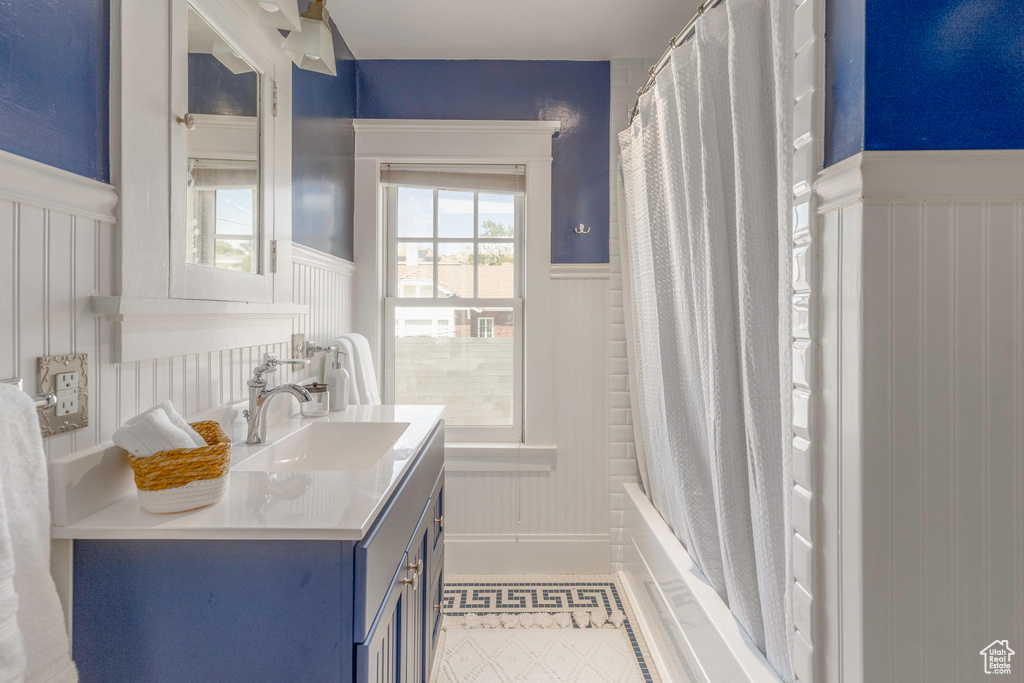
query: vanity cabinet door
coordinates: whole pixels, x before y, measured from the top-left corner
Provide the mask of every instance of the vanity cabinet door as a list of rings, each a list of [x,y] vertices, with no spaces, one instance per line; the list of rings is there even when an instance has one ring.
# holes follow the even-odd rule
[[[425,509],[407,552],[408,562],[406,569],[408,573],[405,584],[407,609],[406,613],[405,632],[406,639],[405,648],[407,676],[403,680],[407,683],[427,683],[429,676],[427,647],[430,642],[428,621],[429,593],[428,578],[430,577],[428,545],[430,536],[429,532],[433,519],[430,515],[432,506],[428,504]]]
[[[405,683],[410,680],[406,668],[406,642],[408,638],[406,616],[409,608],[410,596],[409,586],[402,582],[407,578],[407,557],[403,557],[403,561],[394,577],[384,604],[381,609],[366,641],[356,646],[356,680],[360,683]]]

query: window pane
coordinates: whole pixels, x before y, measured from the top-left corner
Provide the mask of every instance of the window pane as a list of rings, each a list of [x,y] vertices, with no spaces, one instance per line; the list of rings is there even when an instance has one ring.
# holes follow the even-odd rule
[[[253,235],[254,227],[254,220],[253,216],[255,189],[250,187],[245,189],[224,189],[216,190],[216,223],[215,230],[217,234],[226,235]]]
[[[511,308],[484,309],[395,307],[395,400],[397,404],[446,405],[445,419],[447,424],[462,426],[509,426],[513,425],[514,367],[513,313]],[[481,336],[481,330],[491,336]]]
[[[397,282],[397,296],[402,297],[433,298],[433,274],[434,252],[432,243],[399,242],[397,246],[396,278]]]
[[[474,217],[473,192],[467,192],[444,190],[438,190],[438,236],[443,238],[464,237],[473,238],[473,223]]]
[[[510,298],[514,296],[515,269],[514,264],[514,246],[512,242],[506,243],[479,243],[479,291],[477,295],[480,298]]]
[[[479,237],[514,237],[515,218],[514,197],[511,195],[481,194],[479,196],[479,216],[480,226]]]
[[[214,267],[250,273],[255,272],[253,254],[253,240],[222,239],[218,238],[215,242],[215,258]]]
[[[397,191],[398,200],[397,213],[397,237],[433,237],[433,191],[429,189],[399,187]]]
[[[438,286],[438,298],[455,297],[474,298],[474,285],[473,266],[474,252],[472,243],[439,243]]]

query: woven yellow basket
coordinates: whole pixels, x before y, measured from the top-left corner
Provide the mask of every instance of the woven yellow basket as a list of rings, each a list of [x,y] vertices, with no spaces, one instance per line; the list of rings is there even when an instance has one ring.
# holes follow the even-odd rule
[[[178,449],[160,452],[148,457],[127,456],[132,467],[141,504],[146,510],[156,513],[169,513],[190,510],[217,502],[223,497],[227,487],[227,474],[230,467],[230,440],[216,421],[195,422],[191,425],[206,441],[208,446],[192,449]]]

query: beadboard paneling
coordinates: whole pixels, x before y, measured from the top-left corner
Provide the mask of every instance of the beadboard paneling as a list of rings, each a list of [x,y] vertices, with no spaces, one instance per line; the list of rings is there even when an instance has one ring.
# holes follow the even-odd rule
[[[581,541],[587,544],[586,565],[565,565],[560,571],[595,570],[592,556],[595,542],[607,550],[609,502],[606,492],[609,479],[608,458],[608,347],[606,333],[608,325],[608,277],[560,277],[551,281],[556,373],[550,388],[557,394],[556,439],[558,450],[550,471],[448,471],[446,478],[446,526],[449,542],[502,542],[541,543]],[[449,571],[488,572],[486,558],[473,558],[471,553],[461,552],[449,560]],[[452,567],[451,560],[465,557],[475,565],[471,567]],[[559,561],[573,563],[572,552]],[[602,570],[607,570],[607,561],[601,560]]]
[[[161,401],[169,398],[186,417],[246,398],[244,382],[267,350],[276,351],[282,357],[291,357],[287,338],[276,344],[117,364],[111,363],[112,323],[93,314],[88,303],[91,294],[111,295],[115,227],[111,222],[8,199],[0,191],[0,275],[6,284],[0,290],[0,377],[22,376],[27,391],[35,391],[37,356],[53,354],[88,353],[90,358],[89,399],[89,425],[81,430],[49,437],[43,441],[51,461],[104,450],[118,424]],[[310,313],[296,317],[295,328],[318,340],[329,340],[351,329],[352,291],[350,270],[340,259],[337,268],[322,260],[315,264],[302,261],[295,264],[296,303],[310,304]]]
[[[1018,650],[1024,631],[1024,539],[1021,528],[1024,497],[1024,197],[1004,198],[1005,189],[991,188],[995,198],[977,197],[967,186],[979,175],[971,170],[979,161],[966,152],[962,163],[946,161],[944,184],[961,182],[962,194],[936,200],[920,179],[937,172],[934,161],[923,155],[918,162],[926,172],[897,187],[885,182],[885,193],[910,194],[920,185],[921,199],[877,200],[853,186],[872,187],[839,177],[850,170],[826,170],[837,196],[854,200],[825,212],[822,246],[823,359],[822,463],[834,494],[824,507],[829,520],[842,530],[833,572],[841,591],[838,613],[843,615],[841,679],[912,683],[976,680],[983,675],[979,650],[995,639],[1006,639]],[[888,153],[867,153],[856,175],[884,166]],[[1024,168],[1024,156],[1019,156],[1017,174]]]

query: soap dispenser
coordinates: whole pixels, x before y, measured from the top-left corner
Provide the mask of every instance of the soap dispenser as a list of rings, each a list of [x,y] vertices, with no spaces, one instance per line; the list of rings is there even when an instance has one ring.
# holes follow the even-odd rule
[[[341,359],[342,354],[348,356],[343,350],[331,346],[327,353],[333,353],[333,358],[325,370],[325,383],[328,388],[331,412],[342,411],[348,408],[349,401],[349,373],[344,369]]]

